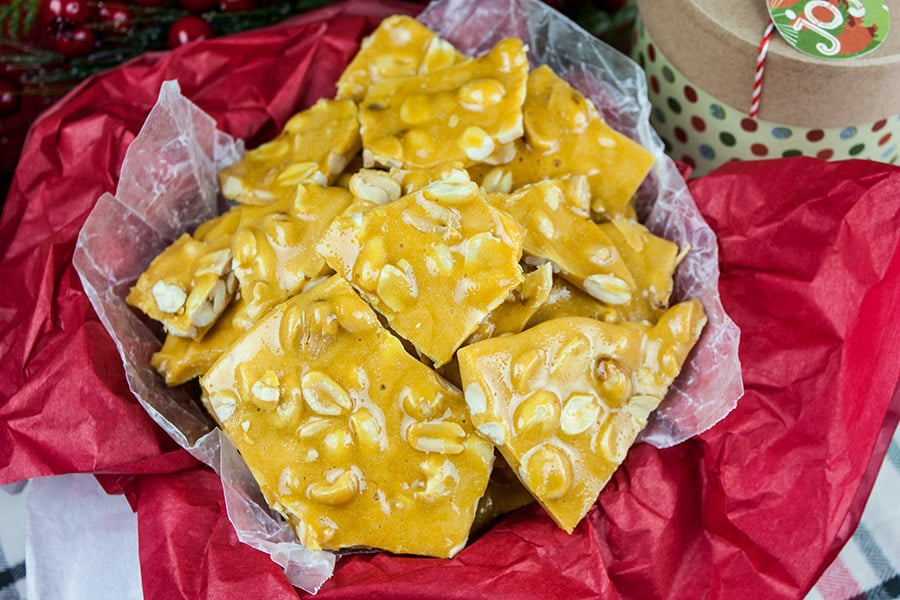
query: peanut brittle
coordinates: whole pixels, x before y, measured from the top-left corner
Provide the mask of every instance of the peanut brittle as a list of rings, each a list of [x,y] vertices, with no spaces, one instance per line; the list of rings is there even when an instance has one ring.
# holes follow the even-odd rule
[[[469,534],[478,501],[486,488],[493,459],[493,447],[472,430],[461,394],[430,369],[407,354],[397,339],[381,326],[376,315],[341,277],[335,276],[273,309],[201,378],[204,403],[244,457],[271,506],[286,516],[303,544],[312,549],[371,548],[449,558],[462,549]]]
[[[627,305],[615,307],[623,314],[623,319],[628,321],[655,323],[668,307],[674,283],[674,273],[681,256],[677,244],[653,234],[645,226],[629,219],[616,219],[610,222],[600,224],[599,227],[615,246],[632,276],[635,283],[635,291]]]
[[[610,323],[620,322],[622,318],[616,307],[601,302],[567,281],[563,277],[554,276],[550,292],[546,301],[537,308],[534,314],[527,323],[525,327],[530,327],[542,322],[559,317],[576,316],[586,317]]]
[[[356,216],[337,218],[316,248],[331,267],[354,285],[371,305],[385,317],[391,328],[439,366],[449,361],[453,354],[490,311],[499,306],[523,277],[518,261],[521,256],[522,231],[510,217],[490,206],[464,172],[457,171],[447,179],[435,182],[414,193]]]
[[[503,303],[488,314],[475,331],[465,342],[472,343],[480,340],[510,333],[518,333],[522,331],[549,297],[551,292],[553,280],[552,266],[548,261],[536,269],[525,274],[522,283],[510,293]]]
[[[333,219],[349,208],[353,199],[349,192],[342,188],[299,184],[292,196],[279,199],[263,206],[240,206],[234,209],[241,212],[240,224],[232,237],[233,270],[239,282],[240,293],[245,302],[245,314],[252,322],[277,303],[296,293],[309,281],[330,272],[324,260],[315,252],[315,248]]]
[[[500,42],[486,55],[460,63],[436,72],[386,80],[371,86],[360,106],[359,117],[363,142],[364,165],[409,168],[430,168],[449,162],[460,162],[466,165],[504,155],[504,146],[523,134],[522,110],[529,63],[521,40],[509,38]]]
[[[575,212],[571,207],[580,205],[580,201],[569,198],[586,197],[587,189],[583,176],[566,179],[543,181],[528,185],[508,195],[494,193],[488,197],[492,205],[509,214],[526,230],[524,249],[529,255],[549,260],[558,266],[562,276],[602,302],[615,306],[630,303],[635,287],[635,282],[616,247],[599,226],[588,218]]]
[[[652,328],[632,323],[610,324],[577,316],[550,320],[518,334],[485,340],[462,348],[457,354],[467,403],[475,428],[493,441],[524,484],[563,530],[571,532],[586,514],[646,423],[649,414],[659,404],[700,334],[706,319],[698,300],[677,304]]]
[[[508,182],[508,191],[544,179],[557,178],[569,174],[583,174],[588,177],[592,198],[592,209],[596,215],[606,218],[630,217],[634,214],[630,201],[653,164],[653,155],[638,144],[609,127],[600,116],[592,102],[558,76],[546,65],[531,71],[528,78],[526,98],[523,107],[524,139],[516,141],[515,158],[506,164],[497,167],[481,166],[473,170],[473,178],[479,181]]]
[[[236,290],[236,283],[232,268],[232,257],[228,236],[215,235],[208,239],[204,239],[204,234],[211,230],[228,229],[235,224],[231,215],[223,215],[213,220],[197,233],[201,234],[196,237],[186,233],[181,236],[154,259],[129,292],[126,301],[163,325],[168,334],[198,340],[202,338],[231,302]]]
[[[171,335],[167,336],[160,351],[153,355],[151,364],[162,374],[168,385],[179,385],[200,375],[254,323],[276,304],[297,293],[315,279],[332,272],[314,249],[332,220],[351,206],[352,196],[346,189],[300,184],[292,198],[282,197],[264,206],[240,205],[233,208],[221,217],[200,226],[195,234],[214,239],[217,243],[226,245],[229,275],[238,282],[239,299],[224,307],[218,320],[205,329],[202,339],[184,339]],[[172,270],[179,272],[183,265],[172,263]]]
[[[364,38],[360,49],[338,80],[336,98],[349,98],[360,103],[371,85],[388,79],[438,71],[468,59],[446,41],[411,17],[403,15],[396,15],[384,19],[372,34]]]
[[[266,204],[281,196],[292,196],[298,184],[312,183],[324,186],[334,182],[361,147],[356,103],[350,100],[321,99],[311,107],[291,117],[280,134],[276,138],[249,151],[243,159],[219,172],[222,193],[226,198],[246,204]]]

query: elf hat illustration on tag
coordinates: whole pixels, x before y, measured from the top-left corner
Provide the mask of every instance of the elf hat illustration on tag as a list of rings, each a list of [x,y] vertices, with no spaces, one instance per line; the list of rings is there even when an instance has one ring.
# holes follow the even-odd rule
[[[859,158],[892,163],[900,162],[900,33],[896,33],[898,14],[891,13],[883,0],[638,0],[639,14],[633,56],[647,72],[649,98],[653,106],[652,122],[673,157],[693,166],[695,176],[703,174],[728,161],[786,157],[805,155],[827,160]],[[751,102],[764,33],[771,19],[775,29],[765,53],[757,114],[751,114]]]

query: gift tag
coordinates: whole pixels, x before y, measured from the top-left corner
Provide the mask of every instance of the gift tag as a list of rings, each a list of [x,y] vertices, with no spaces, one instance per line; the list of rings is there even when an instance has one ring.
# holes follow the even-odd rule
[[[891,20],[886,0],[767,0],[768,10],[778,32],[792,46],[800,51],[815,57],[830,59],[843,59],[861,56],[872,51],[882,44],[889,32]]]

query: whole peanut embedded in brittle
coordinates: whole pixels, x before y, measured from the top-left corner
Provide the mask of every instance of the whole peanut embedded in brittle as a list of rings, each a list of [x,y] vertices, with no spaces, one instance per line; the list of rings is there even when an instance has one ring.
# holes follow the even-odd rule
[[[559,276],[554,276],[550,292],[546,301],[536,309],[535,313],[528,321],[526,328],[551,319],[567,316],[578,316],[587,317],[609,323],[620,322],[624,320],[616,307],[601,302]]]
[[[588,193],[583,175],[566,179],[543,181],[528,185],[510,194],[493,194],[488,197],[492,205],[509,214],[526,230],[524,249],[529,255],[552,261],[560,270],[561,275],[603,303],[616,306],[630,303],[635,288],[634,280],[615,246],[598,225],[572,208],[579,206]]]
[[[306,548],[336,550],[352,547],[369,547],[401,552],[450,558],[464,546],[493,463],[493,448],[471,428],[462,395],[429,368],[406,353],[399,341],[381,325],[376,315],[343,279],[336,276],[274,308],[201,378],[204,403],[244,457],[269,504],[285,516]]]
[[[460,170],[445,179],[434,182],[414,193],[356,216],[337,218],[316,248],[330,266],[354,285],[371,305],[386,318],[392,329],[411,343],[438,366],[445,364],[490,311],[499,306],[524,277],[518,262],[521,255],[522,231],[510,217],[488,205],[475,184]]]
[[[591,102],[545,65],[532,70],[528,77],[527,94],[523,107],[525,138],[516,142],[515,157],[507,163],[496,167],[481,165],[473,169],[473,178],[496,189],[499,182],[504,184],[501,191],[508,191],[540,180],[572,174],[582,174],[588,177],[592,198],[592,208],[595,215],[604,218],[629,217],[634,215],[630,201],[652,166],[654,160],[651,153],[625,136],[612,129],[604,122]]]
[[[438,71],[468,59],[446,41],[414,19],[404,15],[396,15],[384,19],[372,34],[363,40],[360,50],[345,69],[337,83],[337,98],[349,98],[357,102],[362,102],[370,85],[389,79]]]
[[[659,404],[700,334],[706,320],[698,300],[675,305],[652,328],[634,323],[609,324],[583,317],[564,317],[544,322],[521,333],[485,340],[460,348],[458,355],[461,379],[473,424],[479,432],[492,440],[522,481],[562,529],[571,532],[585,515],[646,424],[649,413]]]
[[[275,139],[247,152],[243,159],[219,172],[219,178],[223,195],[227,198],[246,204],[263,205],[285,196],[292,196],[298,185],[311,183],[323,186],[333,183],[361,148],[356,104],[352,101],[321,99],[313,106],[293,116]]]
[[[485,160],[500,161],[502,157],[511,158],[511,153],[503,147],[523,135],[522,110],[529,63],[521,40],[507,39],[500,42],[487,54],[435,72],[385,80],[370,87],[360,106],[359,116],[363,143],[364,164],[406,168],[432,168],[446,163],[459,162],[468,165]]]

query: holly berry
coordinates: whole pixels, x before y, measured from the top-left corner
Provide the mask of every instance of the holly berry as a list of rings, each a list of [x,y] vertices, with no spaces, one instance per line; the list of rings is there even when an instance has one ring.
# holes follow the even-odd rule
[[[181,18],[175,21],[170,28],[168,34],[168,44],[170,48],[175,48],[193,41],[210,38],[214,36],[214,31],[211,25],[201,17],[190,15]]]
[[[73,28],[65,28],[61,29],[51,38],[50,43],[52,49],[68,58],[72,58],[84,56],[90,53],[94,48],[96,39],[93,31],[85,27],[77,27]]]
[[[126,5],[114,2],[102,2],[98,4],[98,15],[100,22],[100,29],[105,32],[109,32],[117,34],[126,34],[132,29],[134,20],[132,11]]]
[[[5,77],[0,77],[0,118],[15,114],[19,109],[21,105],[22,90],[20,84],[15,80]]]
[[[56,21],[60,20],[65,23],[69,23],[79,25],[83,25],[90,21],[93,15],[93,6],[86,0],[43,0],[41,6],[40,13],[42,21],[45,25],[49,25]]]
[[[218,0],[179,0],[180,5],[186,10],[193,13],[200,13],[209,11],[215,8],[218,3]]]

